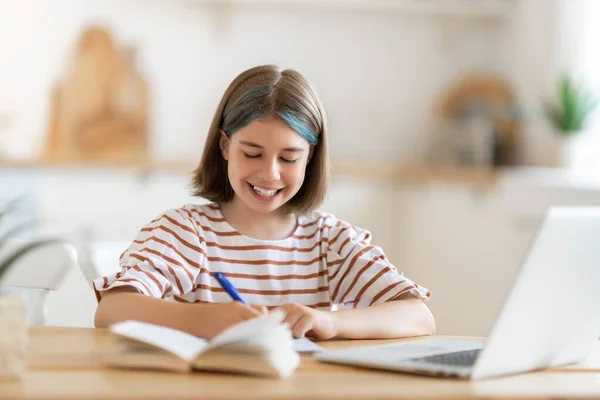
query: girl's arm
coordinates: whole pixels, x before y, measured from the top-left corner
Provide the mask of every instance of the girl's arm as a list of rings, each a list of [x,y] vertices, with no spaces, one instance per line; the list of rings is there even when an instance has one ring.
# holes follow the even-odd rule
[[[286,316],[284,322],[289,325],[295,337],[309,336],[324,340],[334,338],[357,339],[382,339],[433,335],[435,331],[435,324],[433,316],[422,300],[416,298],[409,292],[392,301],[358,309],[348,309],[336,311],[326,311],[313,309],[299,304],[286,304],[276,308],[283,310]]]
[[[398,300],[359,309],[348,309],[331,312],[336,337],[353,339],[368,338],[392,338],[431,335],[435,334],[435,322],[432,314],[424,303],[410,294],[402,295]]]
[[[220,304],[190,304],[169,301],[140,294],[134,287],[116,287],[106,292],[100,301],[95,316],[95,326],[99,328],[105,328],[112,324],[130,319],[164,326],[183,331],[192,335],[209,339],[213,337],[231,325],[256,316],[266,312],[265,307],[253,305],[249,308],[238,302],[231,302]]]

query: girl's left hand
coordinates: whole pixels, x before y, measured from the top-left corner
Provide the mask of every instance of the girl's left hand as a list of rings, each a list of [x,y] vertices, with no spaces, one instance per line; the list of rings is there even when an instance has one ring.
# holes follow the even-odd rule
[[[295,303],[290,303],[274,308],[276,310],[281,310],[285,313],[284,323],[288,324],[295,338],[301,338],[305,336],[310,336],[315,338],[324,340],[332,338],[336,335],[335,319],[332,312],[317,310]]]

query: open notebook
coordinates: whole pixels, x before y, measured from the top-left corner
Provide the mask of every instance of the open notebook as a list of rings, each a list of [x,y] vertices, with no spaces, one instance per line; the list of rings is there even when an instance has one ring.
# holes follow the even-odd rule
[[[282,322],[284,317],[283,313],[277,311],[269,314],[241,322],[227,329],[210,341],[205,340],[171,328],[135,321],[126,321],[113,325],[109,328],[118,344],[117,351],[106,356],[105,363],[110,366],[130,368],[142,368],[186,372],[197,369],[285,378],[293,374],[299,362],[298,351],[320,352],[320,347],[306,339],[294,340],[288,326]]]

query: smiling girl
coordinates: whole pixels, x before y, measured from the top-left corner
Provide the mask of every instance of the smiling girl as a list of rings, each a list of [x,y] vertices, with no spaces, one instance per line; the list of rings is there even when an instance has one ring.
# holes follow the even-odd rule
[[[248,69],[233,80],[219,104],[210,128],[201,161],[193,176],[194,195],[210,200],[210,204],[191,204],[164,212],[142,229],[138,236],[120,258],[121,271],[93,282],[99,301],[95,322],[99,328],[128,319],[164,325],[209,339],[233,324],[275,309],[283,310],[295,337],[311,336],[319,339],[342,338],[391,338],[434,334],[434,319],[425,304],[430,295],[429,291],[406,278],[390,263],[381,249],[372,245],[370,233],[330,214],[315,211],[325,198],[329,183],[328,134],[323,108],[313,88],[298,72],[268,65]],[[225,274],[251,306],[232,300],[213,277],[216,271]]]

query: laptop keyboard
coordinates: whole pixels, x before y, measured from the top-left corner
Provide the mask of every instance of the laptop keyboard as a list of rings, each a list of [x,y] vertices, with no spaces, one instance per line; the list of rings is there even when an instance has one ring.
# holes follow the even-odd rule
[[[415,362],[420,362],[440,364],[444,364],[456,366],[472,366],[475,362],[476,358],[480,351],[480,349],[472,350],[449,353],[416,358],[409,360]]]

